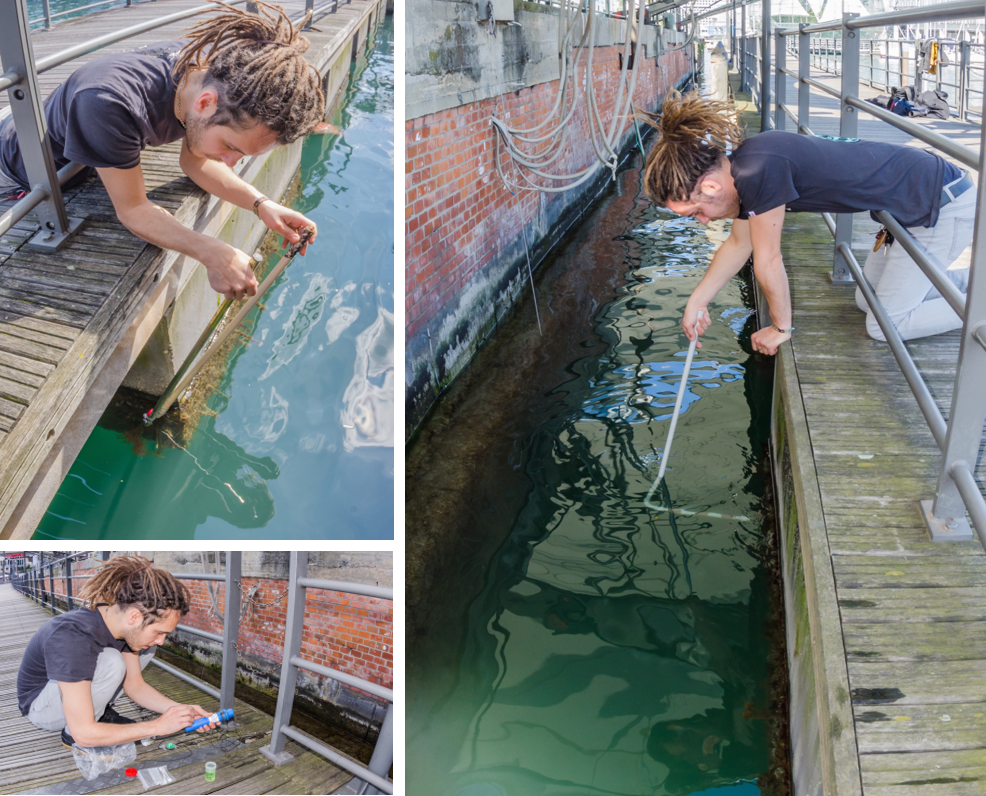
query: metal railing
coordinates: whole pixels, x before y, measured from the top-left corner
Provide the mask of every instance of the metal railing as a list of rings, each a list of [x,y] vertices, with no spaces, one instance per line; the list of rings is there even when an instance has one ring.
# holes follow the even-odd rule
[[[212,5],[204,5],[171,14],[84,42],[39,60],[34,58],[26,0],[0,0],[0,61],[3,71],[0,75],[0,90],[7,90],[10,101],[10,112],[17,130],[19,147],[31,190],[0,217],[0,236],[33,211],[37,211],[41,227],[41,231],[27,242],[27,247],[49,252],[58,250],[82,225],[82,219],[68,217],[60,186],[84,168],[77,164],[69,164],[57,172],[49,140],[37,75],[50,69],[119,41],[216,8]],[[247,0],[230,0],[231,5],[243,4]]]
[[[292,739],[353,774],[361,780],[360,794],[393,793],[393,783],[386,778],[393,761],[393,690],[300,657],[305,621],[306,589],[321,589],[393,600],[393,589],[354,583],[307,578],[308,552],[291,552],[290,557],[289,594],[278,696],[271,741],[259,751],[278,766],[294,758],[284,749],[287,737]],[[369,765],[365,766],[303,733],[290,725],[299,669],[313,672],[386,700],[388,707]],[[177,579],[225,583],[223,635],[181,624],[175,629],[222,644],[221,686],[219,690],[176,668],[152,658],[151,663],[219,700],[221,709],[233,708],[238,646],[241,599],[229,599],[229,595],[241,594],[242,552],[229,550],[226,554],[226,571],[223,575],[203,573],[174,574]],[[73,574],[73,561],[91,557],[93,553],[81,552],[47,562],[12,577],[13,588],[50,609],[53,616],[76,607],[72,584],[73,580],[90,578],[91,574]],[[57,579],[66,581],[66,593],[55,592],[56,566],[63,568]],[[66,601],[66,609],[56,605],[56,597]]]
[[[31,26],[43,23],[44,29],[49,30],[52,26],[54,20],[99,7],[114,5],[130,8],[136,2],[154,2],[154,0],[102,0],[52,13],[50,0],[41,0],[42,6],[42,16],[29,20]]]
[[[270,744],[261,748],[260,752],[278,765],[292,760],[294,756],[284,750],[286,739],[290,738],[352,773],[364,781],[359,793],[393,793],[393,783],[386,778],[393,759],[393,689],[300,658],[307,588],[320,589],[393,600],[393,589],[343,582],[307,578],[308,552],[290,552],[289,598],[282,665],[274,724]],[[289,724],[299,669],[317,673],[384,699],[388,702],[386,714],[368,768],[317,741]]]
[[[974,478],[986,417],[986,215],[986,181],[983,177],[986,164],[986,126],[981,126],[979,153],[924,126],[859,98],[861,42],[860,30],[912,22],[977,18],[983,15],[982,2],[956,1],[862,17],[847,13],[842,20],[775,31],[776,69],[760,68],[757,95],[762,111],[769,111],[773,99],[774,116],[760,127],[784,130],[790,118],[800,133],[810,134],[810,90],[815,89],[837,98],[840,106],[840,137],[857,138],[859,112],[866,112],[928,144],[980,174],[968,292],[964,296],[944,274],[941,265],[886,211],[876,214],[964,322],[948,420],[944,418],[918,368],[851,250],[853,214],[822,215],[835,239],[832,282],[859,286],[893,353],[943,456],[934,499],[920,501],[921,512],[933,541],[972,539],[973,528],[986,547],[986,502]],[[841,32],[840,63],[841,85],[838,91],[810,78],[812,33]],[[785,74],[794,78],[798,87],[797,112],[787,106]],[[786,36],[797,38],[798,69],[787,68]],[[743,70],[748,70],[748,45],[743,43]],[[774,86],[771,93],[769,81],[773,70]],[[966,520],[967,511],[972,521],[972,528]]]

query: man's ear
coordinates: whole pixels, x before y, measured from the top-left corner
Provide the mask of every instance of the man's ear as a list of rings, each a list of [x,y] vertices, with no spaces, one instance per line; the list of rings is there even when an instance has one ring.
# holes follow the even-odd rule
[[[214,113],[217,106],[218,98],[217,92],[212,88],[205,88],[197,96],[192,105],[196,112],[201,115],[208,117]]]
[[[724,187],[721,179],[718,178],[717,174],[713,172],[703,177],[699,183],[699,187],[702,194],[706,196],[717,196],[722,192]]]
[[[140,610],[136,607],[132,607],[127,611],[126,617],[128,624],[133,627],[140,627],[143,623],[143,616]]]

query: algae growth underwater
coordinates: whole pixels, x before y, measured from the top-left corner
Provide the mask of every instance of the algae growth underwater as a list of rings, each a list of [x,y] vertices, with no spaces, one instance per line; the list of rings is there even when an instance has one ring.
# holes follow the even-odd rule
[[[318,239],[305,256],[295,259],[248,318],[250,338],[241,334],[224,361],[217,355],[218,381],[189,440],[179,438],[164,422],[153,427],[156,439],[141,438],[139,429],[121,434],[122,423],[105,416],[88,439],[35,533],[34,539],[393,538],[394,529],[394,96],[393,17],[382,19],[370,50],[356,61],[345,96],[329,120],[343,130],[341,135],[310,136],[303,145],[299,192],[291,204],[318,224]]]
[[[786,668],[766,451],[769,433],[772,362],[750,352],[749,337],[756,325],[748,282],[734,277],[710,306],[712,323],[692,366],[665,482],[676,514],[649,509],[645,501],[658,472],[689,342],[679,327],[683,307],[729,228],[724,222],[706,226],[652,206],[641,192],[638,157],[560,246],[555,258],[539,267],[536,287],[544,336],[539,334],[529,290],[434,411],[407,454],[407,538],[407,793],[412,796],[774,796],[786,794]]]

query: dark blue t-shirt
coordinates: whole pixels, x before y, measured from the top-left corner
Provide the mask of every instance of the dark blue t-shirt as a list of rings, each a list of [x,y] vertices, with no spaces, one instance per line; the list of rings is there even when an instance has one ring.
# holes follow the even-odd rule
[[[176,84],[171,75],[171,69],[185,40],[152,44],[129,52],[101,57],[82,65],[45,100],[45,113],[49,135],[57,169],[74,161],[90,167],[128,169],[139,165],[141,151],[148,146],[157,146],[181,139],[185,133],[174,112]],[[8,116],[0,126],[0,165],[5,173],[27,188],[29,183],[19,149],[12,117]]]
[[[125,641],[113,637],[99,612],[84,607],[75,609],[47,621],[35,634],[27,645],[19,670],[17,680],[18,704],[22,715],[28,715],[31,705],[50,680],[65,682],[92,681],[98,657],[104,648],[112,647],[122,652],[133,652]]]
[[[842,213],[888,211],[905,227],[932,226],[937,222],[942,186],[961,176],[960,170],[935,154],[915,148],[871,141],[841,141],[780,131],[769,131],[747,138],[730,156],[731,172],[741,203],[739,218],[745,219],[783,205],[792,212],[819,212]]]

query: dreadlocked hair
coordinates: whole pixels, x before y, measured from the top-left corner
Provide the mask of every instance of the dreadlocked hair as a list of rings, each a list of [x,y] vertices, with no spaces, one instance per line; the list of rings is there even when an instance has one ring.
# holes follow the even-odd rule
[[[641,119],[657,129],[661,136],[647,158],[644,169],[644,187],[652,201],[664,207],[668,201],[685,201],[690,198],[701,178],[716,168],[729,149],[737,147],[742,141],[741,130],[733,118],[733,109],[730,103],[701,98],[696,92],[683,98],[677,90],[668,93],[660,114],[639,113]]]
[[[93,611],[100,604],[115,605],[125,611],[135,606],[142,613],[144,626],[156,619],[161,619],[169,609],[176,610],[183,616],[189,612],[190,596],[187,588],[170,573],[162,569],[154,568],[149,560],[141,556],[124,555],[113,558],[102,566],[86,582],[78,597]]]
[[[181,50],[171,73],[175,80],[189,69],[205,69],[205,84],[218,92],[217,110],[207,124],[234,125],[241,129],[249,129],[260,121],[276,134],[279,144],[288,144],[314,129],[325,116],[325,100],[321,86],[321,74],[302,57],[311,42],[298,32],[311,17],[311,10],[295,28],[282,7],[255,0],[259,13],[251,13],[214,0],[225,11],[187,30],[191,41]]]

